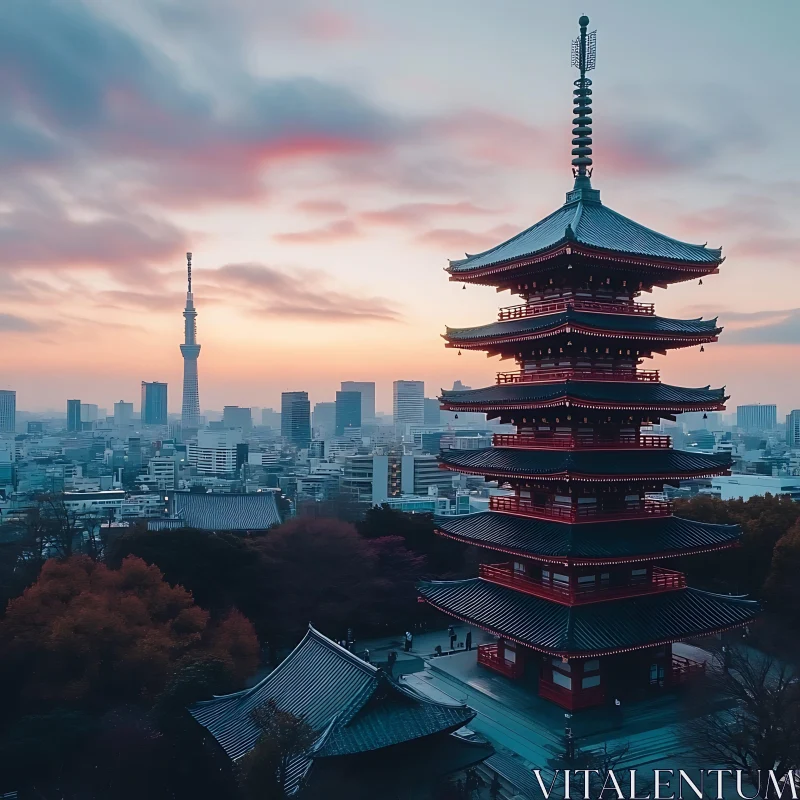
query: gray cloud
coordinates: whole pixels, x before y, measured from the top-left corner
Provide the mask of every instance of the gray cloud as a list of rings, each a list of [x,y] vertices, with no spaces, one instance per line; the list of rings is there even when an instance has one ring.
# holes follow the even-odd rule
[[[758,312],[721,315],[723,319],[735,319],[739,322],[747,322],[751,321],[757,324],[731,330],[727,333],[724,342],[730,344],[800,344],[800,309],[791,309],[783,311],[764,311]]]
[[[42,324],[14,314],[0,312],[0,333],[17,332],[27,333],[30,332],[39,332],[45,328]]]

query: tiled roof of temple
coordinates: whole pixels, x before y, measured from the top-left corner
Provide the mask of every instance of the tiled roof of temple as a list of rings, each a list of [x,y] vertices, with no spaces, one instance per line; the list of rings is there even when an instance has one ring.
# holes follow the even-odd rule
[[[481,268],[509,263],[547,251],[572,242],[594,249],[653,259],[704,265],[717,265],[721,260],[721,250],[697,244],[689,244],[666,236],[637,223],[602,204],[597,193],[597,199],[586,197],[589,193],[585,191],[579,200],[567,203],[545,218],[507,241],[479,254],[469,255],[465,259],[450,261],[449,271],[455,275]]]
[[[657,554],[667,557],[690,552],[699,552],[733,546],[742,535],[738,525],[721,525],[704,523],[673,516],[579,524],[538,519],[510,514],[483,512],[464,516],[435,518],[437,530],[466,542],[515,554],[579,560],[623,558],[632,559],[640,557],[644,560]]]
[[[153,520],[147,525],[149,529],[185,527],[217,531],[250,531],[270,529],[281,522],[273,492],[257,492],[244,494],[175,492],[169,496],[171,519]]]
[[[555,655],[598,655],[706,634],[743,624],[753,618],[760,608],[757,602],[685,588],[661,593],[575,606],[561,605],[480,579],[446,582],[423,582],[418,587],[421,595],[428,602],[453,616],[538,650]]]
[[[444,450],[439,457],[441,462],[456,471],[474,472],[493,476],[546,477],[569,474],[573,478],[579,477],[596,478],[608,476],[647,480],[661,477],[715,474],[729,468],[732,458],[728,453],[704,454],[670,449],[592,450],[532,450],[492,447],[476,450]]]

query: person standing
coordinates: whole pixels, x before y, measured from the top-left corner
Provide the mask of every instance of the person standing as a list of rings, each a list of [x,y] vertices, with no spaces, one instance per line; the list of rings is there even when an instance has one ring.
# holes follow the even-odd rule
[[[405,648],[405,652],[410,652],[412,647],[413,641],[413,636],[411,632],[407,631],[405,635],[405,643],[404,641]]]
[[[387,670],[390,677],[393,677],[393,669],[395,664],[397,660],[397,652],[392,650],[388,653],[387,666]]]
[[[363,659],[367,664],[371,664],[370,657],[370,651],[366,648],[363,655]]]
[[[448,633],[450,641],[450,650],[454,649],[456,638],[456,634],[454,626],[450,625],[448,629]]]
[[[465,647],[467,651],[471,651],[472,647],[472,635],[470,630],[468,630],[465,637]]]

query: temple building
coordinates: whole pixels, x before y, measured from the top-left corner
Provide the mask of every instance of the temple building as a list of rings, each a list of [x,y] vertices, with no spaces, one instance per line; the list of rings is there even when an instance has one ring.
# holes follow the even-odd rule
[[[703,669],[703,665],[672,654],[673,643],[745,625],[758,613],[758,603],[688,588],[684,575],[661,565],[667,559],[736,547],[741,533],[737,526],[715,525],[677,518],[663,496],[664,485],[729,473],[730,456],[675,451],[669,437],[651,434],[651,426],[682,413],[724,410],[725,388],[687,388],[662,384],[658,371],[639,369],[645,360],[673,349],[704,346],[716,341],[721,329],[715,319],[670,319],[656,316],[653,304],[638,302],[642,293],[717,273],[722,260],[721,250],[671,239],[609,209],[591,183],[591,81],[585,73],[595,67],[594,33],[587,33],[588,17],[580,18],[580,36],[573,44],[573,64],[581,71],[574,90],[573,186],[559,210],[491,250],[449,263],[450,280],[508,290],[524,302],[500,310],[498,321],[474,328],[447,328],[446,347],[487,352],[516,362],[517,370],[498,373],[496,384],[488,388],[442,392],[442,409],[457,412],[482,412],[516,428],[516,434],[495,435],[492,449],[443,452],[442,467],[498,482],[512,493],[491,498],[488,512],[438,520],[439,534],[503,555],[505,563],[481,565],[479,577],[462,581],[422,583],[419,592],[426,602],[449,615],[495,634],[497,642],[479,648],[478,662],[507,676],[537,678],[539,694],[570,710],[593,706],[654,686],[675,686]]]
[[[387,676],[382,670],[366,662],[309,626],[305,637],[277,668],[251,689],[197,703],[188,710],[197,721],[209,731],[233,762],[247,754],[256,744],[260,732],[251,717],[252,710],[273,700],[279,709],[303,718],[319,735],[310,749],[290,762],[288,794],[295,794],[301,789],[315,797],[340,797],[345,785],[347,798],[372,798],[386,794],[387,775],[392,785],[392,798],[435,798],[431,790],[443,777],[478,764],[494,752],[487,743],[453,735],[475,717],[476,712],[465,705],[435,702]]]

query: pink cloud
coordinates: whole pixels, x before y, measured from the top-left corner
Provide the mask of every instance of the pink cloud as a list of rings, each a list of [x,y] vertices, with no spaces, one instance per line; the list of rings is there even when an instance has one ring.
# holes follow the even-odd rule
[[[323,227],[301,231],[274,234],[273,238],[284,243],[294,243],[309,244],[338,242],[359,237],[361,233],[352,220],[343,219],[333,221]]]
[[[478,233],[463,229],[433,229],[419,236],[418,241],[426,245],[431,245],[439,249],[445,249],[449,251],[477,253],[489,249],[502,243],[523,229],[508,224],[504,224],[483,233]]]
[[[381,210],[364,212],[359,215],[364,222],[388,225],[404,226],[430,222],[430,218],[443,215],[462,216],[477,216],[490,215],[497,212],[481,207],[467,201],[450,203],[436,203],[432,202],[414,203],[408,203]]]
[[[334,200],[304,200],[297,203],[295,207],[300,211],[317,214],[342,214],[347,211],[347,207],[343,202]]]

